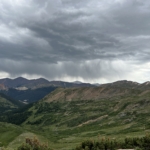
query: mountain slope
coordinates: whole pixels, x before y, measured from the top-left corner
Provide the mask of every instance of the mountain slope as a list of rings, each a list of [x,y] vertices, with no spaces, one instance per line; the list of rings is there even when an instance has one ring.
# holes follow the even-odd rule
[[[46,100],[44,100],[45,102],[58,101],[64,101],[81,100],[99,100],[104,98],[108,98],[107,99],[112,97],[123,96],[131,94],[135,94],[141,91],[139,90],[125,88],[111,87],[105,87],[101,86],[99,87],[92,87],[74,88],[64,88],[66,89],[61,88],[57,89],[48,95],[44,98]]]
[[[1,93],[0,94],[0,113],[4,113],[4,112],[19,108],[20,107],[24,105],[24,104],[7,96]]]
[[[144,118],[150,119],[148,113],[150,113],[150,91],[142,91],[133,89],[107,88],[98,87],[96,88],[80,88],[62,89],[58,89],[48,95],[41,101],[33,106],[29,111],[33,112],[34,117],[31,115],[26,122],[28,124],[35,124],[47,126],[48,125],[55,125],[60,126],[64,125],[68,127],[77,127],[81,126],[95,124],[99,124],[102,120],[105,125],[119,123],[124,124],[134,122],[135,124],[139,124],[138,120],[144,120],[143,116],[147,116]],[[149,129],[150,126],[147,124]]]

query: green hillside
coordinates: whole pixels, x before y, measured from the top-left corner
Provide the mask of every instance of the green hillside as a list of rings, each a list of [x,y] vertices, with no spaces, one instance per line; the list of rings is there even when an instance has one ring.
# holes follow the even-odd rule
[[[0,94],[0,113],[2,113],[12,110],[16,109],[23,106],[25,105],[23,103],[13,99],[1,93]]]
[[[129,136],[141,136],[145,135],[145,133],[150,131],[150,115],[150,90],[130,89],[113,87],[109,88],[99,87],[90,88],[78,88],[58,89],[48,95],[40,101],[29,106],[23,110],[9,114],[5,119],[11,123],[15,123],[34,133],[45,137],[51,144],[52,148],[59,149],[70,149],[74,147],[82,141],[88,139],[97,139],[99,135],[102,137],[106,136],[112,138],[118,138],[122,139]],[[2,118],[1,116],[1,121],[3,121]]]

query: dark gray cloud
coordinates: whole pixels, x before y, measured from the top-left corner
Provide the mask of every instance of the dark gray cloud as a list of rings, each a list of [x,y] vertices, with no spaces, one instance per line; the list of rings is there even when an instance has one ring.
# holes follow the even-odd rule
[[[150,72],[149,67],[149,61],[150,53],[149,49],[150,45],[149,41],[150,39],[150,8],[150,2],[147,0],[111,0],[105,1],[91,0],[60,0],[56,1],[50,0],[32,0],[28,1],[22,0],[1,0],[0,5],[0,58],[2,63],[0,65],[1,77],[4,73],[11,77],[14,77],[23,75],[28,77],[33,76],[42,76],[51,80],[55,79],[74,80],[78,79],[83,81],[94,82],[108,82],[123,79],[135,80],[142,82],[150,79],[146,76]],[[141,65],[143,70],[139,69]]]

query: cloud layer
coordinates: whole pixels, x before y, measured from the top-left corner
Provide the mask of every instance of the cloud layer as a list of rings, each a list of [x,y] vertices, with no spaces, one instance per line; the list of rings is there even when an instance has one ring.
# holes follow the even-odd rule
[[[87,82],[97,82],[101,83],[124,79],[135,80],[139,82],[143,82],[150,79],[148,75],[150,72],[149,64],[150,52],[149,47],[150,49],[150,2],[147,0],[109,0],[105,1],[93,0],[60,0],[56,1],[50,0],[27,0],[0,0],[0,61],[0,76],[17,77],[15,76],[38,77],[42,76],[52,80],[66,80],[70,81],[75,80],[79,80]]]

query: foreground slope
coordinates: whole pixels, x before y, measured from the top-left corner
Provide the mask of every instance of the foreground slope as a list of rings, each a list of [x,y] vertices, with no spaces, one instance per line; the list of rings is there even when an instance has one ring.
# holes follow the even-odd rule
[[[21,134],[23,133],[23,129],[15,125],[10,124],[6,123],[4,123],[0,122],[0,148],[2,146],[6,146],[11,142],[17,137]]]
[[[1,122],[0,123],[0,150],[2,146],[3,147],[7,147],[7,150],[16,150],[17,148],[18,147],[24,142],[27,137],[33,138],[37,137],[36,138],[43,142],[47,142],[47,140],[43,137],[37,134],[33,133],[32,132],[25,129],[19,126],[7,123]]]

